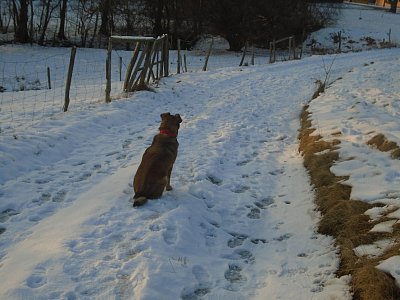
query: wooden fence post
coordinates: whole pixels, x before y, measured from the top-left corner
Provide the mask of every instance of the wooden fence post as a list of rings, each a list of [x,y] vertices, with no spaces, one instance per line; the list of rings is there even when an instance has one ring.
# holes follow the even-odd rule
[[[123,89],[126,92],[130,91],[129,90],[130,75],[131,75],[133,68],[139,54],[140,48],[140,42],[136,42],[136,45],[133,53],[129,64],[127,70],[125,77],[125,79]]]
[[[296,39],[294,37],[293,44],[293,59],[295,60],[299,59],[297,58],[296,47],[297,47],[296,43]]]
[[[155,43],[155,41],[147,43],[147,47],[145,52],[146,57],[143,68],[141,74],[139,82],[138,88],[141,89],[145,88],[145,81],[148,70],[149,71],[151,59],[152,54],[154,49]]]
[[[122,57],[119,57],[119,80],[122,81]]]
[[[105,102],[107,103],[111,102],[111,96],[110,98],[111,88],[111,63],[112,45],[112,41],[111,37],[109,38],[107,55],[106,64],[106,81],[105,98]]]
[[[245,58],[248,46],[248,42],[245,43],[243,54],[239,65],[240,66],[242,66]]]
[[[159,45],[158,48],[156,51],[156,78],[158,81],[161,77],[161,69],[159,65],[159,53],[161,48],[160,47]],[[162,39],[160,42],[160,45],[162,45]]]
[[[169,46],[168,35],[164,35],[163,48],[163,53],[164,69],[164,77],[168,77],[169,75]]]
[[[145,82],[148,84],[150,80],[150,77],[153,77],[153,81],[154,81],[160,78],[158,78],[158,68],[157,55],[159,50],[159,46],[161,42],[162,42],[160,38],[157,38],[157,39],[153,41],[153,44],[150,55],[150,59],[148,69],[147,81]],[[157,68],[155,74],[153,68],[155,64]]]
[[[51,89],[51,78],[50,69],[51,68],[47,67],[47,73],[48,85],[48,89]]]
[[[131,75],[128,86],[128,91],[131,92],[133,91],[136,84],[136,77],[141,68],[141,63],[142,65],[144,58],[145,60],[146,53],[149,46],[149,42],[148,41],[144,41],[144,48],[141,53],[136,63],[136,66],[134,70]],[[141,45],[141,42],[140,43]]]
[[[255,49],[253,44],[252,46],[252,48],[251,53],[252,51],[251,60],[251,65],[254,65],[255,63]]]
[[[270,51],[269,56],[269,63],[272,63],[272,42],[270,42],[269,45],[269,51],[270,49],[269,53]]]
[[[73,71],[74,64],[76,52],[76,48],[75,46],[71,48],[71,53],[69,66],[68,70],[66,86],[65,93],[65,97],[63,111],[66,112],[67,112],[70,101],[70,97],[69,97]]]
[[[213,44],[213,39],[212,37],[211,42],[209,48],[207,52],[206,59],[205,58],[205,63],[202,70],[205,71],[207,70],[207,68],[209,57],[211,53]]]
[[[274,63],[276,58],[276,53],[275,53],[276,51],[275,46],[276,48],[276,43],[274,39],[271,43],[270,41],[270,58],[269,63]]]
[[[180,74],[181,68],[181,41],[179,38],[177,41],[177,74]]]

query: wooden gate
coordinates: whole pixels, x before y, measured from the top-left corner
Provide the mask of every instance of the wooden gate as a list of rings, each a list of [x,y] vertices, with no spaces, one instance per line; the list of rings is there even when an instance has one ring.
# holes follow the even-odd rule
[[[169,74],[169,49],[168,36],[164,35],[158,38],[148,37],[114,36],[109,37],[108,52],[106,66],[106,77],[107,81],[106,88],[106,103],[111,101],[110,93],[111,91],[111,55],[113,42],[132,42],[136,44],[129,64],[127,70],[123,87],[123,92],[133,92],[133,91],[145,89],[151,80],[154,82],[162,77],[167,77]]]

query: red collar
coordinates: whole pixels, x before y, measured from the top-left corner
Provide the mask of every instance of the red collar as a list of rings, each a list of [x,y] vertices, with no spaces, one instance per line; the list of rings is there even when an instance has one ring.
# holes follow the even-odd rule
[[[168,137],[175,138],[177,137],[177,134],[167,130],[161,129],[160,132],[160,134],[164,134],[168,136]]]

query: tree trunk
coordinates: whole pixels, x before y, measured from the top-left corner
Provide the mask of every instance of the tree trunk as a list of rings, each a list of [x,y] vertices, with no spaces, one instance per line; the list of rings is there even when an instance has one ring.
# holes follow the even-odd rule
[[[28,27],[27,25],[28,21],[28,0],[20,0],[20,8],[18,12],[17,6],[15,2],[15,0],[13,0],[13,3],[14,13],[16,16],[16,23],[15,36],[15,41],[18,42],[24,43],[29,42]]]
[[[163,0],[158,0],[156,6],[156,10],[154,23],[154,27],[153,32],[155,36],[158,36],[162,34],[162,27],[163,11],[164,5]]]
[[[50,10],[51,0],[47,0],[47,1],[45,4],[45,13],[43,21],[43,25],[40,37],[38,43],[39,45],[43,45],[47,29],[50,18]]]
[[[62,0],[62,2],[60,10],[60,27],[58,32],[57,37],[59,40],[66,40],[65,31],[65,25],[67,10],[67,4],[68,0]]]
[[[112,31],[113,26],[112,23],[112,0],[102,0],[100,5],[101,17],[101,25],[99,31],[102,34],[106,36],[110,36]]]
[[[97,32],[98,23],[99,15],[99,14],[100,13],[96,12],[95,22],[92,38],[89,44],[89,47],[92,48],[94,47],[94,42]]]
[[[33,43],[34,39],[34,12],[33,1],[31,0],[29,1],[31,14],[30,19],[30,33],[29,33],[31,45]]]
[[[389,12],[394,13],[396,13],[398,0],[391,0],[390,3],[391,6]]]
[[[3,30],[3,26],[2,11],[2,2],[0,2],[0,30]]]
[[[0,31],[4,34],[6,34],[8,31],[9,25],[10,25],[13,14],[12,11],[12,6],[9,2],[4,10],[4,17],[2,31]],[[8,13],[8,21],[7,19],[7,15],[5,11],[5,10],[7,7]]]
[[[237,34],[230,34],[232,35],[227,35],[226,38],[229,44],[229,51],[241,51],[242,47],[245,45],[245,41]]]

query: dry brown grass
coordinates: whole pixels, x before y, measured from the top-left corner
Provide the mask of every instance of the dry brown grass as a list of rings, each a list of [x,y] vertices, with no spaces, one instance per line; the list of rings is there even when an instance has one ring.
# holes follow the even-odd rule
[[[375,268],[380,260],[356,256],[353,249],[359,245],[368,244],[386,237],[391,237],[390,234],[374,233],[369,232],[375,223],[371,222],[365,211],[373,207],[373,205],[360,201],[351,200],[351,187],[343,183],[348,178],[335,176],[330,170],[331,166],[340,159],[337,151],[340,141],[336,140],[328,142],[323,140],[320,135],[312,135],[315,130],[312,125],[307,105],[303,110],[301,116],[301,127],[299,135],[300,144],[299,149],[303,156],[304,165],[308,171],[311,181],[315,189],[315,201],[322,213],[322,217],[319,226],[319,233],[333,236],[340,250],[340,257],[341,261],[338,275],[352,275],[352,284],[353,298],[358,300],[371,299],[400,299],[400,290],[392,276]],[[398,256],[400,245],[388,250],[382,257],[388,258],[390,254]],[[400,225],[395,231],[395,236],[400,239]],[[381,137],[374,139],[373,146],[382,141]],[[333,133],[333,137],[340,134]],[[376,203],[375,206],[382,206]]]
[[[400,148],[397,144],[396,142],[390,141],[382,134],[377,134],[367,142],[367,144],[383,152],[391,152],[391,157],[394,159],[400,159]]]

